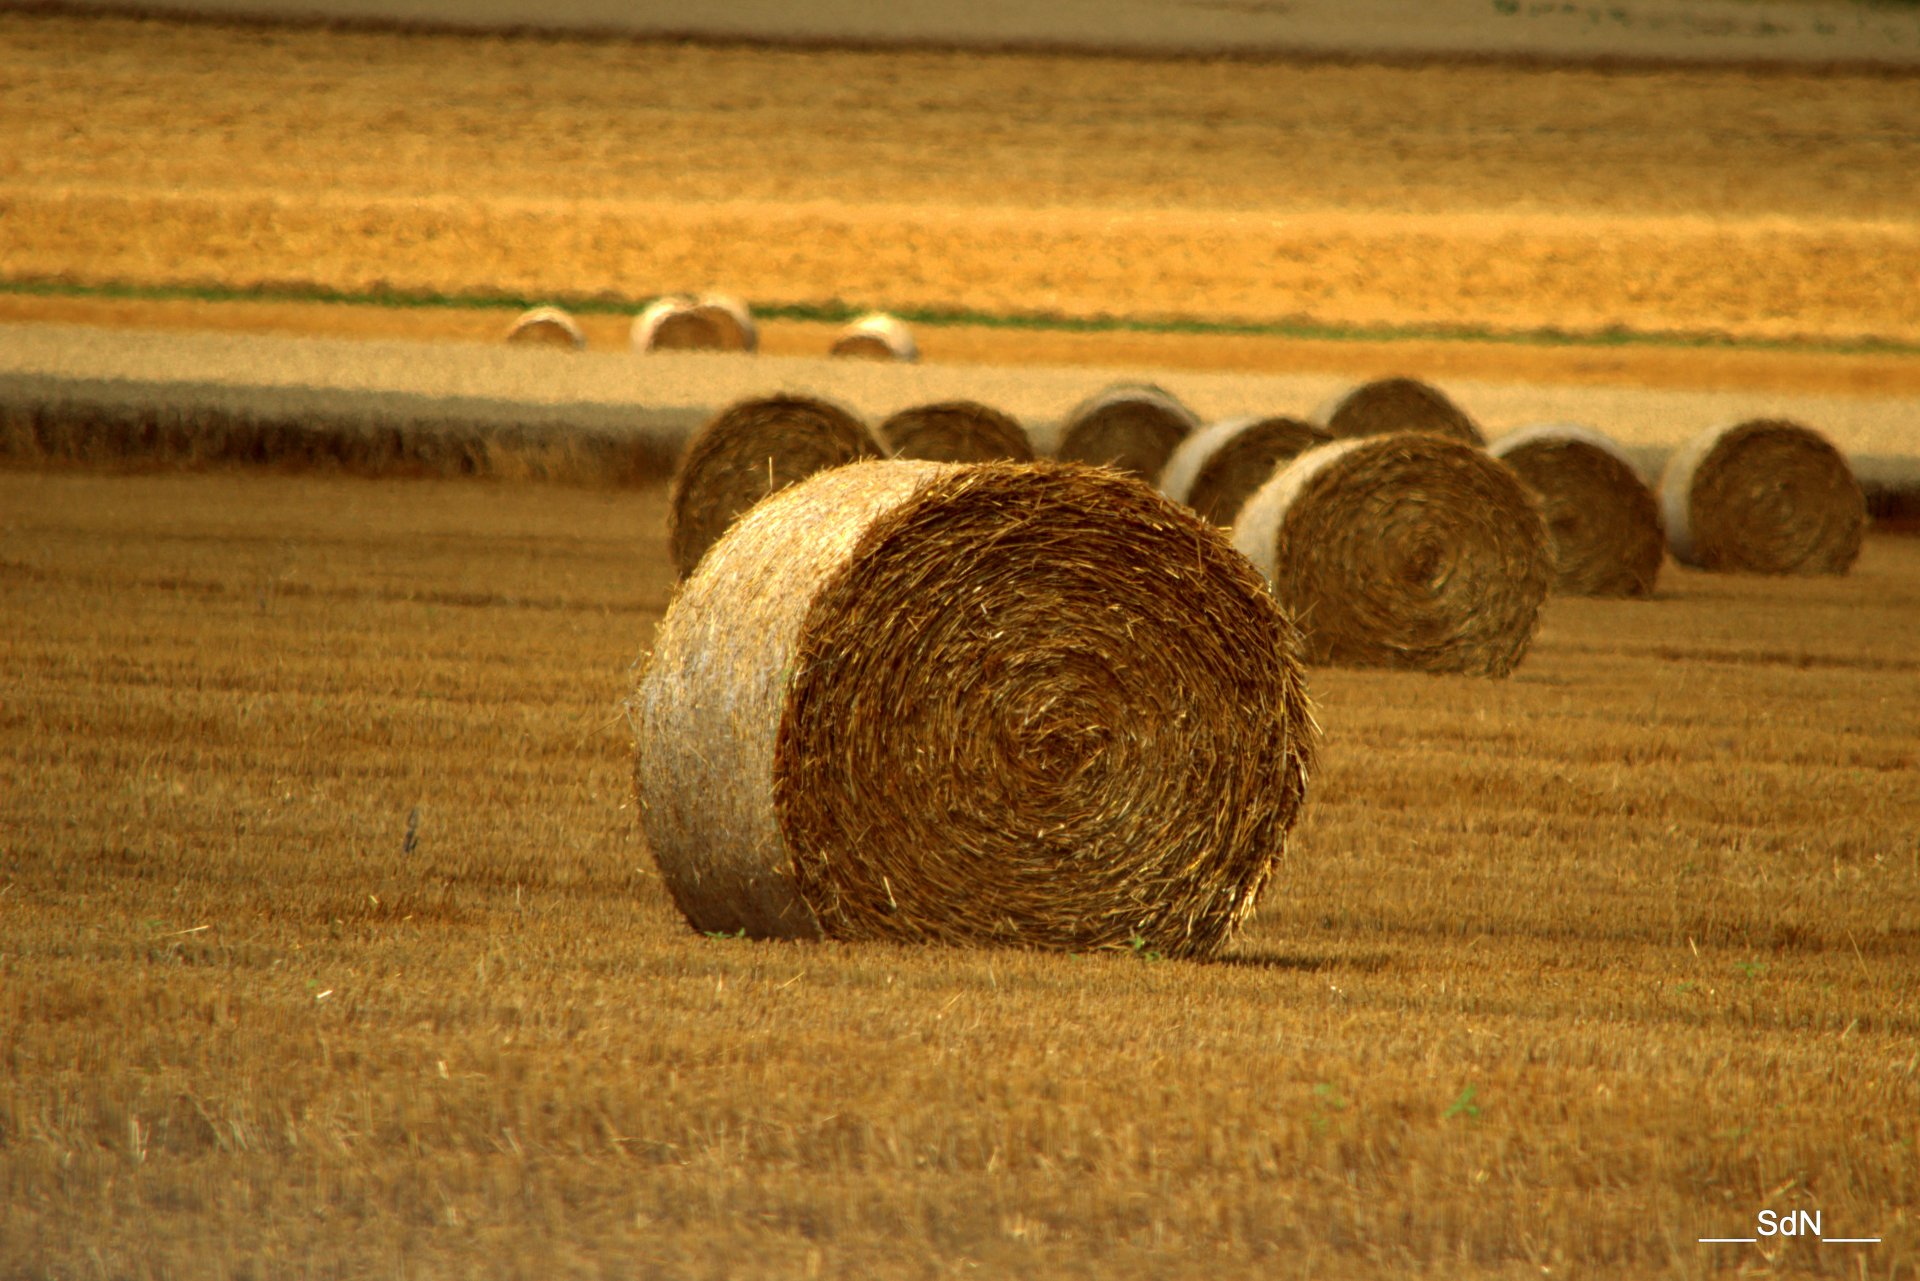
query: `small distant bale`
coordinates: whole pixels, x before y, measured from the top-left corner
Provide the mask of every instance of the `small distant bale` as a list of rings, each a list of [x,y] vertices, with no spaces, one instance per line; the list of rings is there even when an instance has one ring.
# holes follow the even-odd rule
[[[1360,384],[1330,401],[1316,416],[1334,438],[1351,438],[1406,432],[1423,432],[1455,438],[1477,446],[1484,444],[1484,435],[1470,417],[1437,387],[1411,377],[1389,377]]]
[[[1681,563],[1711,571],[1774,574],[1846,574],[1860,553],[1867,522],[1866,498],[1845,456],[1821,434],[1785,419],[1754,419],[1706,431],[1679,448],[1669,459],[1661,481],[1661,498],[1669,545]]]
[[[1152,484],[1156,483],[1174,449],[1201,424],[1193,411],[1166,390],[1152,384],[1120,383],[1109,386],[1077,405],[1064,420],[1054,454],[1060,459],[1116,468]]]
[[[1658,501],[1620,445],[1592,428],[1568,424],[1530,426],[1502,437],[1491,444],[1488,452],[1511,467],[1540,499],[1553,550],[1555,566],[1554,592],[1568,595],[1634,597],[1651,595],[1665,552],[1665,538]]]
[[[511,325],[505,340],[513,345],[557,348],[567,350],[584,350],[587,344],[586,337],[575,320],[564,310],[551,306],[539,306],[525,312]]]
[[[825,471],[760,503],[717,543],[671,603],[630,703],[639,821],[672,899],[694,929],[711,933],[1081,950],[1130,947],[1180,957],[1213,953],[1246,921],[1276,868],[1304,798],[1317,740],[1292,626],[1248,562],[1217,531],[1136,481],[1109,471],[1054,463],[954,465],[897,460]]]
[[[882,313],[871,313],[849,324],[836,337],[830,348],[830,356],[870,359],[883,361],[916,362],[919,356],[917,344],[909,328],[895,317]]]
[[[807,396],[781,394],[738,401],[715,416],[691,439],[677,466],[669,488],[669,548],[678,574],[690,574],[706,551],[740,515],[769,494],[820,471],[860,459],[881,457],[884,452],[863,423],[851,412],[831,402]]]
[[[1233,544],[1258,565],[1305,634],[1309,661],[1316,664],[1389,667],[1499,677],[1510,673],[1530,647],[1553,576],[1552,550],[1538,502],[1509,467],[1457,439],[1427,434],[1399,434],[1338,441],[1304,452],[1246,501],[1233,528]]]
[[[707,293],[694,300],[691,308],[694,313],[708,320],[720,335],[720,350],[748,353],[757,353],[758,343],[757,325],[747,304],[735,296],[722,293]]]
[[[939,462],[968,463],[995,461],[1033,461],[1034,453],[1028,435],[1017,420],[997,409],[969,400],[955,400],[905,408],[888,417],[879,427],[876,434],[894,458]]]
[[[1230,527],[1244,502],[1282,465],[1308,449],[1332,439],[1320,426],[1288,416],[1247,416],[1216,422],[1184,438],[1172,453],[1161,475],[1159,488],[1168,498],[1185,504],[1216,526]]]
[[[710,311],[701,311],[695,300],[686,296],[676,295],[657,299],[637,315],[630,329],[630,348],[637,353],[660,351],[723,351],[729,349],[719,318]]]

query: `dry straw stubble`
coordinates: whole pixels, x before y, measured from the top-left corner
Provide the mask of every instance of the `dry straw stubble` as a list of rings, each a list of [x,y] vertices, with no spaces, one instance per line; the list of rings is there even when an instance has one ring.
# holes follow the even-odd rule
[[[721,411],[690,440],[675,471],[669,489],[669,547],[677,572],[684,578],[719,537],[744,512],[766,496],[816,472],[860,459],[881,457],[882,449],[863,423],[849,411],[829,401],[801,395],[781,394],[744,400]]]
[[[1867,521],[1865,496],[1845,456],[1819,433],[1789,420],[1756,419],[1705,431],[1674,452],[1663,472],[1660,495],[1669,543],[1677,559],[1691,566],[1716,571],[1779,574],[1845,574],[1859,555]]]
[[[1278,415],[1241,417],[1212,424],[1184,439],[1171,455],[1160,478],[1160,490],[1172,500],[1183,503],[1217,526],[1230,527],[1241,506],[1281,465],[1306,450],[1331,439],[1324,429],[1299,419]]]
[[[1540,499],[1554,553],[1556,593],[1592,596],[1645,596],[1651,594],[1666,550],[1658,501],[1629,458],[1613,440],[1590,428],[1566,423],[1530,426],[1502,437],[1491,445],[1488,452],[1512,468]]]
[[[831,356],[861,358],[887,361],[916,362],[919,356],[917,343],[910,329],[896,317],[882,313],[871,313],[849,324],[837,335],[829,350]]]
[[[1077,949],[1139,945],[1180,957],[1212,952],[1247,918],[1276,865],[1303,798],[1316,738],[1292,626],[1251,566],[1213,529],[1136,481],[1100,469],[1050,464],[894,462],[840,467],[787,490],[753,510],[713,549],[670,607],[632,702],[641,823],[675,901],[695,928],[763,936],[901,940]]]
[[[587,344],[585,335],[571,315],[558,307],[541,306],[527,310],[511,326],[506,336],[506,342],[515,345],[558,348],[564,350],[584,350]]]
[[[1325,405],[1316,416],[1336,439],[1406,432],[1423,432],[1447,436],[1477,445],[1484,444],[1484,436],[1471,418],[1441,390],[1419,379],[1397,376],[1373,380],[1353,387]]]
[[[1532,642],[1553,574],[1550,544],[1538,502],[1511,470],[1475,447],[1442,436],[1414,433],[1336,441],[1303,453],[1248,500],[1234,526],[1233,543],[1257,564],[1304,632],[1310,663],[1391,667],[1492,676],[1510,674]]]
[[[966,399],[908,407],[889,416],[876,431],[881,441],[895,458],[940,462],[1032,461],[1035,456],[1027,434],[1015,418],[989,406]]]
[[[1195,413],[1165,389],[1150,384],[1122,383],[1110,386],[1081,402],[1064,418],[1053,453],[1058,459],[1114,467],[1155,484],[1175,447],[1200,425]]]

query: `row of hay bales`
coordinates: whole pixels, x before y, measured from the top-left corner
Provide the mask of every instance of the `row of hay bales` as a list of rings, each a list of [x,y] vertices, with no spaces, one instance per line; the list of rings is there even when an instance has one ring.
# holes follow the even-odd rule
[[[1660,509],[1616,448],[1590,432],[1528,431],[1496,455],[1468,420],[1411,431],[1367,408],[1390,396],[1443,411],[1438,392],[1405,382],[1344,397],[1316,422],[1264,417],[1207,427],[1160,388],[1110,387],[1069,414],[1052,460],[1038,461],[1017,422],[964,401],[901,411],[874,431],[829,402],[786,394],[729,406],[690,443],[671,490],[672,550],[685,581],[665,617],[631,702],[640,821],[673,899],[694,928],[715,933],[1211,954],[1245,922],[1280,860],[1307,793],[1319,739],[1304,673],[1315,662],[1378,664],[1503,675],[1526,649],[1555,574],[1554,501],[1593,505],[1633,493],[1635,520],[1659,530]],[[1803,470],[1831,479],[1831,448],[1801,427],[1763,421],[1713,433],[1678,453],[1664,480],[1695,550],[1727,521],[1716,505],[1764,488],[1769,513],[1783,510]],[[1569,450],[1574,497],[1548,498]]]
[[[758,328],[748,305],[731,295],[711,293],[697,296],[671,295],[659,298],[641,310],[630,325],[629,346],[634,352],[673,351],[757,352],[759,344]],[[842,327],[827,350],[830,356],[906,362],[918,361],[918,346],[910,328],[897,318],[884,313],[869,313]],[[554,306],[539,306],[522,313],[508,329],[505,340],[512,345],[582,350],[587,346],[586,334],[570,314]]]

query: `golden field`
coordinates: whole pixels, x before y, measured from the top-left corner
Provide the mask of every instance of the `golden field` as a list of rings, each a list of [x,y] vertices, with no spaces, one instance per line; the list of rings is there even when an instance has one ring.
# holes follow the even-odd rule
[[[223,474],[133,477],[0,471],[1,710],[0,875],[0,1276],[1504,1276],[1914,1275],[1920,1268],[1920,799],[1915,795],[1920,541],[1876,534],[1846,579],[1736,580],[1668,568],[1650,602],[1552,601],[1538,644],[1509,681],[1323,669],[1311,675],[1326,742],[1303,826],[1253,928],[1222,962],[756,943],[698,937],[671,910],[636,829],[622,698],[670,593],[661,490]],[[1759,1209],[1819,1209],[1827,1236],[1880,1236],[1875,1246],[1699,1245],[1698,1237],[1749,1235]]]

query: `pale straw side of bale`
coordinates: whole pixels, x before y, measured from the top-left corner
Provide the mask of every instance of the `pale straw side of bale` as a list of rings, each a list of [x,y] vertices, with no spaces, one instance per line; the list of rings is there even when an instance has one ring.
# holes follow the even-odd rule
[[[1364,382],[1331,399],[1315,415],[1336,439],[1406,432],[1424,432],[1452,437],[1477,445],[1484,444],[1484,436],[1471,417],[1437,387],[1415,378],[1396,376]]]
[[[713,313],[701,311],[693,299],[683,296],[669,296],[655,300],[638,314],[630,328],[629,339],[630,349],[637,353],[667,350],[728,350],[726,336]]]
[[[920,358],[917,343],[910,329],[896,317],[883,313],[870,313],[847,325],[836,337],[828,353],[833,356],[895,361],[912,363]]]
[[[1652,593],[1665,553],[1665,538],[1658,501],[1623,449],[1603,433],[1578,424],[1544,424],[1527,427],[1499,438],[1488,448],[1491,455],[1509,465],[1540,499],[1556,561],[1554,591],[1568,595],[1638,597]]]
[[[1150,384],[1120,383],[1109,386],[1078,404],[1065,418],[1053,455],[1062,460],[1114,467],[1152,484],[1156,482],[1176,446],[1201,425],[1195,413],[1165,389]]]
[[[1553,576],[1552,552],[1539,504],[1513,471],[1475,447],[1442,436],[1414,433],[1343,440],[1309,450],[1268,481],[1243,507],[1233,531],[1233,544],[1257,564],[1306,636],[1306,654],[1314,664],[1393,667],[1498,677],[1510,674],[1531,644]]]
[[[1159,487],[1168,498],[1186,505],[1217,526],[1230,527],[1241,506],[1279,467],[1307,449],[1327,442],[1331,437],[1319,426],[1296,418],[1276,415],[1239,417],[1211,424],[1183,439],[1170,456],[1160,478]]]
[[[800,395],[782,394],[739,401],[718,413],[688,443],[669,486],[669,548],[679,575],[688,575],[707,550],[740,515],[769,494],[820,471],[859,459],[882,457],[883,450],[863,423],[850,411],[828,400]]]
[[[895,458],[940,462],[1031,461],[1035,455],[1027,435],[1017,420],[995,408],[967,399],[907,407],[888,417],[876,431],[881,442]]]
[[[1820,434],[1800,424],[1784,419],[1756,419],[1704,431],[1671,454],[1661,480],[1661,500],[1670,548],[1682,563],[1713,571],[1776,574],[1845,574],[1861,550],[1867,521],[1865,496],[1845,456]]]
[[[551,306],[540,306],[525,311],[511,326],[506,336],[506,342],[516,345],[555,347],[566,350],[583,350],[587,346],[585,335],[575,320],[564,310]]]
[[[711,323],[720,337],[720,350],[752,354],[758,350],[757,325],[747,304],[736,296],[710,291],[692,302],[691,310]]]
[[[1317,741],[1292,627],[1252,567],[1211,527],[1134,480],[1107,471],[1052,463],[956,465],[894,461],[825,471],[757,506],[713,549],[670,607],[629,707],[636,734],[636,790],[644,833],[674,899],[695,929],[777,937],[819,937],[1072,949],[1140,947],[1179,957],[1216,951],[1248,917],[1275,869],[1303,801]]]

